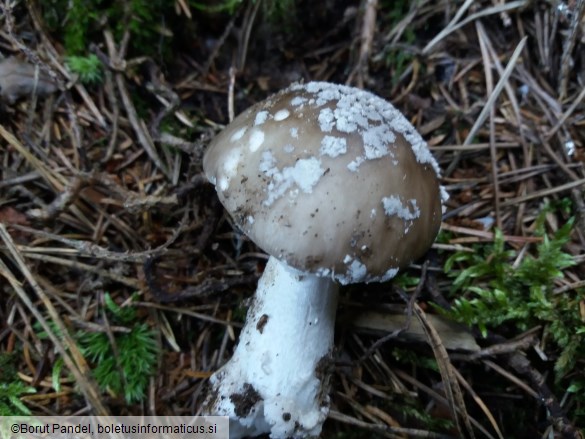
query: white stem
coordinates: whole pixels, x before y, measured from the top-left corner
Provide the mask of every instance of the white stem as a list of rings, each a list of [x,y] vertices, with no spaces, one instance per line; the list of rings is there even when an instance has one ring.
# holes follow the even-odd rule
[[[332,280],[300,272],[271,257],[260,280],[234,355],[223,367],[211,377],[212,390],[206,404],[208,414],[230,417],[230,439],[269,433],[271,438],[300,438],[318,436],[329,409],[327,361],[331,356],[332,351],[338,287]]]

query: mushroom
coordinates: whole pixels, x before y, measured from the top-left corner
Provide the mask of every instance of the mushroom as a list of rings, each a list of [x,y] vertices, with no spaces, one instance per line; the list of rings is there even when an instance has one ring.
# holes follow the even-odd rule
[[[327,365],[332,357],[334,326],[339,284],[386,281],[427,251],[436,237],[441,222],[442,202],[448,197],[438,181],[439,167],[424,141],[405,117],[387,101],[363,90],[324,82],[293,85],[253,106],[234,119],[210,144],[203,161],[205,175],[215,186],[220,200],[239,228],[270,256],[251,305],[233,357],[211,377],[211,391],[205,403],[207,413],[230,417],[230,437],[235,438],[269,433],[272,438],[318,436],[329,409]]]

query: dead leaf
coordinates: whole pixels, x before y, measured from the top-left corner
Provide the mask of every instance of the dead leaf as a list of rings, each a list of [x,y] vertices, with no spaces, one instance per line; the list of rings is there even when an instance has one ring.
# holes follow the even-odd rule
[[[472,334],[463,326],[438,315],[431,315],[430,313],[427,317],[439,334],[443,343],[447,349],[454,350],[464,350],[472,352],[478,352],[480,348]],[[365,311],[361,312],[351,319],[351,324],[357,327],[390,333],[404,327],[408,317],[403,314],[396,314],[388,312]],[[411,319],[409,328],[403,331],[398,335],[398,339],[420,342],[425,343],[427,339],[422,326],[418,320],[413,318]]]
[[[0,222],[4,223],[9,226],[9,225],[14,224],[28,226],[29,222],[25,214],[9,206],[4,207],[0,208]]]
[[[21,61],[14,57],[10,57],[0,61],[0,97],[12,104],[18,99],[30,95],[34,92],[39,96],[45,96],[58,90],[55,83],[42,72],[40,70],[36,73],[37,68],[31,64]]]

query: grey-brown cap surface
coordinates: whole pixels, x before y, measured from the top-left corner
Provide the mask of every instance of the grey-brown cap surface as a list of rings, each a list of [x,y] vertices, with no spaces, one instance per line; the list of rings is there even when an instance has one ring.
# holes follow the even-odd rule
[[[384,281],[394,276],[398,270],[424,254],[435,239],[440,225],[444,193],[438,182],[439,169],[425,142],[403,115],[388,102],[370,93],[355,88],[322,82],[293,85],[246,110],[232,121],[211,143],[204,157],[204,170],[208,178],[216,187],[220,200],[240,228],[264,251],[299,270],[333,278],[342,283]]]

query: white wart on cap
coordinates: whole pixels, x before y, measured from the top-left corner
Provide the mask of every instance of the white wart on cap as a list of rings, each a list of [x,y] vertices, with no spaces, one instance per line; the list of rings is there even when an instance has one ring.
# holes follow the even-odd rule
[[[443,194],[438,182],[439,169],[426,144],[406,118],[388,102],[370,93],[350,87],[322,82],[311,82],[292,86],[250,108],[236,118],[211,143],[204,158],[204,170],[209,180],[215,184],[220,200],[242,230],[264,251],[299,270],[333,278],[342,283],[383,281],[393,277],[398,270],[422,255],[432,244],[440,226]]]

